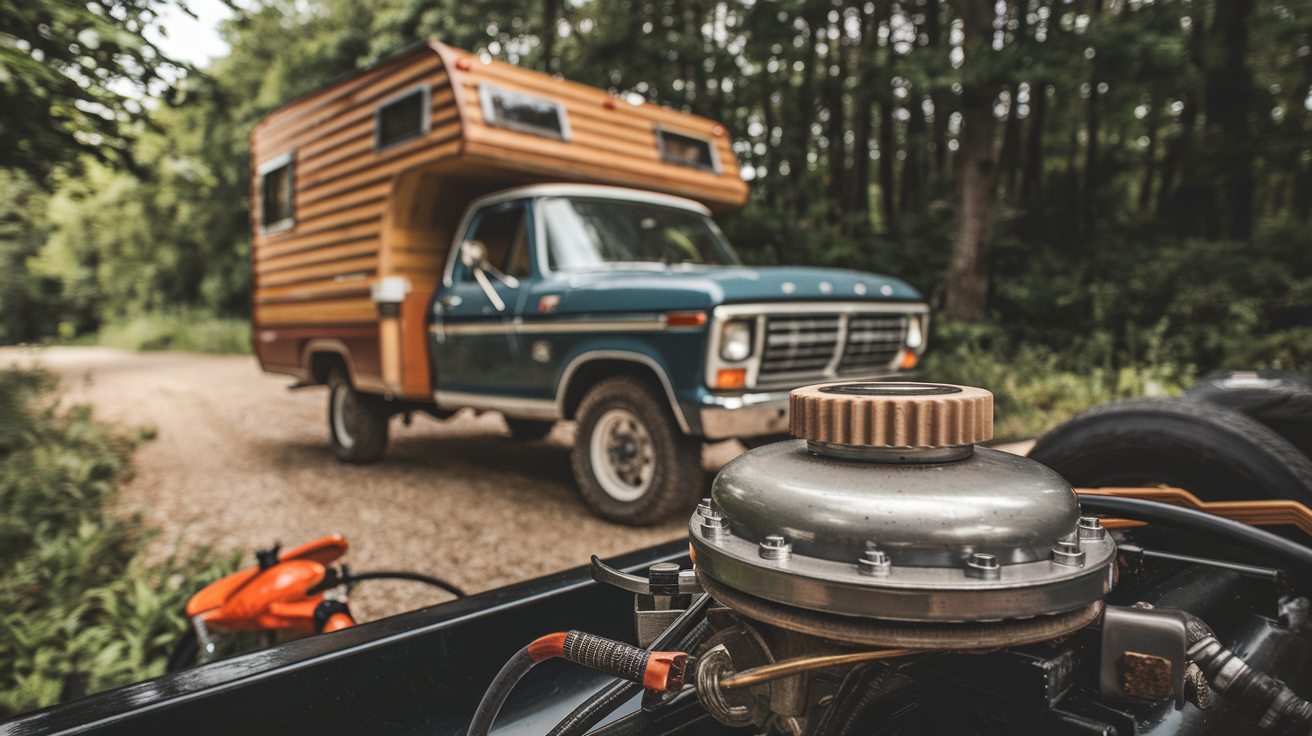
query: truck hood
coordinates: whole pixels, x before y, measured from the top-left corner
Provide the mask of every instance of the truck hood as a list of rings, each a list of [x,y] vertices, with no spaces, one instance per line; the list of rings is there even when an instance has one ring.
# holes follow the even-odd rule
[[[886,276],[845,269],[776,266],[772,267],[719,267],[627,268],[553,274],[533,287],[534,295],[558,293],[562,298],[556,312],[635,311],[658,311],[711,308],[726,303],[806,301],[921,301],[921,295],[904,281]]]

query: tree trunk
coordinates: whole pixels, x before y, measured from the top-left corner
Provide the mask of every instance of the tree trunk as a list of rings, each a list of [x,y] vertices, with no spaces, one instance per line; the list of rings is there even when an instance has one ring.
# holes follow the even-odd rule
[[[1212,174],[1222,218],[1221,233],[1229,238],[1246,239],[1251,234],[1253,217],[1253,164],[1256,148],[1248,122],[1252,99],[1252,76],[1247,64],[1248,26],[1254,0],[1216,0],[1213,26],[1212,58],[1207,70],[1205,103]]]
[[[903,162],[899,208],[902,215],[919,211],[921,205],[922,167],[920,152],[924,145],[926,125],[921,107],[917,102],[918,97],[913,94],[906,105],[910,114],[906,135],[906,158]]]
[[[1138,207],[1141,212],[1147,212],[1151,204],[1154,180],[1156,173],[1156,162],[1158,142],[1158,131],[1160,118],[1159,105],[1156,99],[1149,99],[1148,128],[1147,137],[1149,142],[1145,152],[1145,161],[1144,174],[1139,193]]]
[[[556,26],[558,19],[560,0],[543,0],[543,19],[544,27],[542,35],[542,62],[543,70],[548,73],[554,72],[552,67],[555,40],[558,36]]]
[[[895,199],[896,187],[895,171],[896,157],[896,140],[893,113],[894,106],[891,93],[885,92],[881,94],[880,107],[879,147],[880,153],[879,163],[880,197],[886,232],[895,234],[898,230],[898,216]],[[890,85],[884,84],[883,88],[887,90]]]
[[[1036,206],[1036,195],[1039,189],[1043,175],[1043,137],[1047,106],[1046,83],[1036,83],[1031,92],[1031,112],[1029,117],[1024,164],[1021,180],[1020,193],[1020,201],[1023,208],[1030,209]]]
[[[992,106],[998,85],[977,77],[965,84],[961,98],[962,127],[956,159],[957,200],[955,232],[945,287],[945,313],[952,319],[969,322],[979,320],[984,316],[987,303],[997,174],[995,151],[995,123]],[[963,47],[967,64],[988,64],[981,56],[990,53],[994,5],[976,0],[955,0],[953,6],[963,23],[964,40]]]

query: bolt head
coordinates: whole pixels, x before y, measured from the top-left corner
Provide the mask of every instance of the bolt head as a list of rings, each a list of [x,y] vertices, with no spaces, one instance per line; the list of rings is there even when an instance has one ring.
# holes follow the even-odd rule
[[[994,555],[982,553],[973,553],[967,557],[965,564],[965,573],[968,577],[985,580],[1000,580],[1001,566]]]
[[[769,535],[759,544],[759,554],[763,559],[776,560],[785,560],[790,558],[792,553],[792,547],[783,536],[777,535]]]
[[[1069,567],[1084,567],[1086,555],[1080,548],[1078,541],[1073,541],[1060,540],[1052,551],[1052,561],[1056,564]]]
[[[1107,531],[1096,517],[1081,517],[1079,521],[1077,530],[1079,539],[1100,540],[1106,537]]]
[[[884,551],[872,548],[867,550],[862,558],[858,562],[858,572],[864,575],[876,577],[885,577],[891,573],[891,560]]]

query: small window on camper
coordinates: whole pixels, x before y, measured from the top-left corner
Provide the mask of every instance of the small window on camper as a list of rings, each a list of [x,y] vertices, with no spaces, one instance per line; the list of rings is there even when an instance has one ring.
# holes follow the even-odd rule
[[[375,121],[375,149],[379,150],[424,135],[429,129],[429,119],[425,112],[428,107],[429,87],[426,85],[380,104],[376,110]]]
[[[569,142],[572,138],[567,112],[563,104],[553,101],[487,84],[479,84],[479,95],[483,115],[487,125],[504,128]]]
[[[719,163],[714,146],[711,141],[658,128],[656,132],[661,158],[665,162],[697,168],[719,173]]]
[[[294,224],[294,193],[293,154],[289,153],[263,164],[259,170],[260,177],[261,227],[264,232],[285,229]]]

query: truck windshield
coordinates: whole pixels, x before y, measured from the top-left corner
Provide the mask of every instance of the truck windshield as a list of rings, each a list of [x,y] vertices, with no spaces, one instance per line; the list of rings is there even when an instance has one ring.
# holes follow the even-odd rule
[[[549,269],[564,271],[586,270],[606,264],[738,265],[736,256],[710,218],[695,212],[655,204],[608,199],[568,198],[547,198],[540,201],[539,210],[545,224]]]

